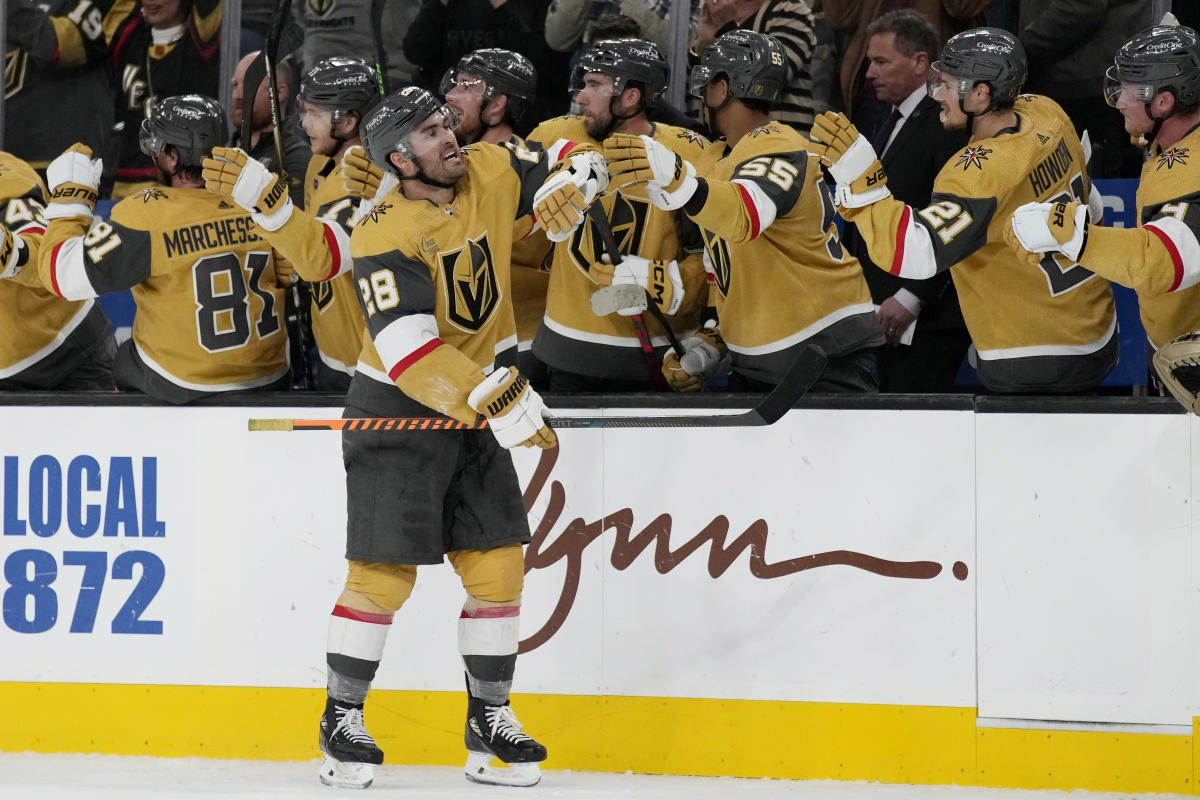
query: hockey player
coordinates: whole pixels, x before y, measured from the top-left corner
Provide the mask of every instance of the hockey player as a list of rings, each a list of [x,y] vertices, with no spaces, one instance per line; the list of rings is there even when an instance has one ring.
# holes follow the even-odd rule
[[[686,334],[698,328],[697,308],[706,284],[698,230],[683,215],[654,208],[643,186],[631,185],[603,195],[599,207],[618,240],[623,257],[619,265],[609,264],[598,230],[591,221],[554,248],[545,317],[533,343],[534,354],[549,367],[549,387],[559,392],[655,391],[661,355],[668,343],[664,332],[653,330],[644,350],[632,317],[622,314],[596,315],[589,304],[593,291],[613,283],[635,283],[647,289],[678,330]],[[641,39],[601,41],[582,56],[571,81],[582,115],[559,117],[541,123],[527,139],[540,147],[562,140],[599,145],[613,130],[649,137],[667,151],[693,161],[702,158],[708,140],[689,130],[650,122],[646,113],[659,101],[668,83],[668,67],[657,46]]]
[[[678,390],[695,389],[719,367],[726,344],[732,361],[731,389],[757,392],[776,384],[806,346],[820,346],[830,360],[814,391],[878,391],[878,352],[884,341],[859,262],[843,250],[833,223],[833,211],[816,159],[809,154],[807,141],[789,126],[770,120],[770,110],[786,84],[786,61],[781,44],[771,35],[736,29],[710,43],[690,79],[691,92],[703,101],[711,127],[721,135],[712,164],[682,162],[650,138],[615,134],[604,143],[615,185],[642,181],[657,208],[682,209],[700,226],[713,275],[720,337],[712,330],[683,342],[689,354],[680,359],[669,353],[663,372]]]
[[[280,177],[240,149],[214,147],[212,157],[203,159],[205,186],[249,211],[259,234],[290,262],[300,277],[311,282],[310,320],[319,358],[316,388],[326,391],[346,392],[361,350],[364,323],[352,272],[349,242],[351,223],[360,197],[345,190],[341,166],[346,151],[361,142],[359,128],[366,113],[380,100],[373,68],[358,58],[333,57],[317,63],[302,79],[299,96],[300,121],[309,137],[313,152],[304,180],[306,212],[295,208],[287,197],[270,213],[261,213],[257,204],[267,188],[273,187]]]
[[[553,447],[558,440],[544,421],[542,400],[515,367],[515,331],[509,292],[509,255],[514,220],[533,212],[553,239],[566,239],[609,178],[602,155],[566,144],[544,153],[482,143],[460,150],[453,133],[457,120],[452,109],[421,88],[408,87],[386,98],[363,123],[364,146],[372,162],[389,172],[378,199],[355,229],[351,241],[354,269],[369,333],[347,397],[345,417],[441,415],[472,423],[483,413],[491,431],[422,430],[384,433],[345,432],[342,440],[348,492],[347,581],[330,618],[327,654],[329,695],[320,726],[323,782],[341,786],[367,786],[384,756],[364,726],[363,709],[394,615],[412,592],[418,565],[451,561],[468,595],[458,623],[458,639],[467,677],[466,776],[480,782],[530,786],[538,781],[547,749],[524,733],[508,701],[516,661],[524,544],[531,537],[508,447]],[[493,756],[511,766],[502,770],[489,766]]]
[[[140,391],[165,402],[184,403],[222,391],[288,388],[287,335],[282,322],[283,295],[277,284],[271,248],[258,234],[248,213],[203,188],[200,160],[226,136],[226,120],[216,101],[194,94],[160,100],[142,126],[142,148],[158,167],[161,186],[143,190],[115,205],[108,222],[92,220],[101,166],[86,147],[78,145],[57,158],[49,167],[51,199],[46,212],[48,224],[38,262],[42,282],[60,296],[76,301],[131,287],[137,308],[132,335],[118,350],[114,371],[118,388]]]
[[[537,76],[533,64],[521,54],[500,48],[485,48],[466,54],[443,78],[440,91],[462,121],[454,131],[461,145],[482,141],[497,144],[513,143],[524,148],[526,142],[515,134],[515,127],[523,117],[536,91]],[[517,327],[519,368],[538,389],[544,385],[545,366],[531,353],[532,342],[545,312],[549,275],[542,267],[550,250],[550,244],[531,216],[516,222],[512,259],[512,298]]]
[[[1138,228],[1130,229],[1107,228],[1088,223],[1087,207],[1072,200],[1027,204],[1016,210],[1008,230],[1009,241],[1020,256],[1036,260],[1058,257],[1074,260],[1097,274],[1138,291],[1141,320],[1155,350],[1183,334],[1200,329],[1200,197],[1200,164],[1190,151],[1200,152],[1200,44],[1195,31],[1187,27],[1157,26],[1138,33],[1120,48],[1106,77],[1105,98],[1124,116],[1126,130],[1148,150],[1137,193]]]
[[[45,225],[43,213],[47,197],[43,183],[30,165],[8,153],[0,152],[0,261],[0,373],[0,390],[113,390],[112,366],[116,348],[109,320],[94,298],[67,302],[44,288],[38,276],[37,262]]]
[[[930,72],[930,95],[941,105],[943,125],[970,129],[971,142],[945,165],[934,181],[932,201],[924,208],[912,208],[891,197],[886,176],[870,144],[842,114],[821,114],[812,131],[813,147],[836,182],[836,199],[844,217],[857,225],[874,262],[897,276],[921,279],[950,268],[978,360],[979,377],[989,390],[1001,393],[1071,393],[1094,389],[1115,365],[1118,353],[1115,309],[1110,284],[1068,259],[1049,255],[1034,265],[1017,256],[1003,242],[1013,211],[1028,201],[1074,200],[1086,205],[1090,187],[1082,149],[1069,117],[1048,97],[1018,94],[1027,74],[1026,59],[1020,43],[1007,31],[980,27],[951,37]]]

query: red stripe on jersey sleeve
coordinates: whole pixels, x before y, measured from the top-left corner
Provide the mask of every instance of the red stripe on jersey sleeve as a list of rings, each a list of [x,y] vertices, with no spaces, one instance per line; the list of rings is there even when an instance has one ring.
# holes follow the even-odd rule
[[[332,258],[331,271],[323,280],[326,281],[331,279],[336,276],[341,265],[342,255],[335,236],[330,226],[334,223],[322,221],[324,237],[328,248]]]
[[[51,279],[53,292],[60,297],[64,297],[59,285],[57,274],[58,270],[58,256],[62,246],[66,242],[61,242],[53,247],[51,254]]]
[[[761,231],[761,222],[755,205],[747,189],[740,184],[734,183],[739,191],[750,218],[751,228],[751,239],[757,238]]]
[[[434,338],[419,347],[401,360],[389,370],[388,374],[390,379],[394,381],[406,370],[412,366],[423,357],[444,343],[440,338]]]
[[[471,612],[464,610],[460,613],[460,618],[478,619],[487,618],[509,618],[519,616],[520,606],[500,606],[498,607],[484,607],[478,608]]]
[[[393,620],[393,615],[368,612],[362,611],[338,604],[334,608],[332,612],[332,616],[344,618],[351,620],[383,625],[390,625]]]
[[[1165,247],[1172,260],[1174,269],[1174,280],[1172,285],[1168,291],[1172,292],[1178,289],[1181,284],[1184,274],[1184,268],[1182,256],[1175,244],[1166,233],[1160,230],[1152,224],[1148,224],[1144,227],[1158,237]]]
[[[896,237],[896,246],[895,253],[892,264],[888,270],[891,275],[900,275],[904,257],[904,250],[908,227],[911,217],[911,209],[906,205],[902,214]]]

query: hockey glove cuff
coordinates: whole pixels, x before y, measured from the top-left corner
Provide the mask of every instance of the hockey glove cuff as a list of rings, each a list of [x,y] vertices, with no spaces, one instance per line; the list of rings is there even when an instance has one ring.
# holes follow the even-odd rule
[[[98,197],[98,189],[103,169],[102,160],[92,157],[92,151],[87,145],[77,143],[52,161],[47,168],[47,181],[51,197],[43,217],[47,220],[79,216],[92,216]]]
[[[1030,260],[1029,255],[1050,252],[1060,252],[1073,261],[1078,261],[1086,241],[1089,207],[1075,202],[1057,202],[1053,203],[1027,203],[1016,210],[1004,232],[1007,243],[1019,254]]]
[[[652,300],[665,314],[674,315],[679,311],[684,299],[684,284],[676,261],[651,260],[638,256],[624,256],[619,264],[615,266],[605,263],[594,263],[589,268],[589,275],[602,286],[625,284],[637,285],[646,290]],[[627,316],[637,312],[620,310],[621,314]]]
[[[488,418],[489,426],[501,446],[507,449],[517,446],[535,446],[545,449],[557,445],[557,438],[554,432],[546,423],[543,417],[545,407],[540,397],[530,386],[527,378],[519,374],[516,368],[500,367],[476,386],[468,396],[467,402],[470,407]]]
[[[672,150],[648,136],[617,133],[604,141],[605,154],[617,188],[645,182],[647,194],[653,204],[661,210],[673,211],[683,207],[697,190],[698,184],[695,167]]]
[[[255,224],[267,231],[276,231],[289,220],[293,207],[285,182],[260,163],[238,148],[215,147],[212,151],[212,156],[202,160],[202,172],[206,187],[211,192],[229,198],[240,207],[250,212]]]
[[[541,228],[546,232],[547,238],[554,242],[565,241],[584,219],[587,208],[609,184],[609,173],[603,156],[594,150],[568,156],[557,162],[550,171],[546,180],[534,195],[534,215]]]

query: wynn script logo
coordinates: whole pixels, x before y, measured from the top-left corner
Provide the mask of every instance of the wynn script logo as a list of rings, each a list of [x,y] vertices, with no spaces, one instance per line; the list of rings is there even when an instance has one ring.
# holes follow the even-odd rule
[[[546,509],[525,554],[525,572],[548,568],[565,559],[566,573],[558,601],[542,628],[521,642],[518,653],[527,653],[547,642],[562,627],[571,611],[579,588],[584,550],[611,528],[617,535],[611,554],[611,565],[621,572],[633,564],[641,554],[652,547],[655,569],[661,574],[668,573],[691,556],[707,548],[708,575],[719,579],[748,549],[749,574],[760,580],[780,578],[806,570],[835,565],[849,566],[889,578],[928,580],[941,574],[943,565],[935,561],[897,562],[847,550],[837,550],[791,558],[771,563],[767,558],[768,525],[763,519],[756,520],[728,544],[729,522],[723,514],[716,517],[691,538],[672,550],[672,533],[678,542],[683,535],[672,531],[672,516],[660,514],[634,534],[633,509],[624,508],[591,522],[578,518],[559,525],[566,503],[565,489],[560,481],[550,479],[559,454],[559,447],[543,451],[522,497],[528,513],[544,489],[549,491]],[[969,569],[960,560],[952,565],[952,574],[960,581],[967,579]],[[557,529],[559,535],[547,544],[548,537]]]

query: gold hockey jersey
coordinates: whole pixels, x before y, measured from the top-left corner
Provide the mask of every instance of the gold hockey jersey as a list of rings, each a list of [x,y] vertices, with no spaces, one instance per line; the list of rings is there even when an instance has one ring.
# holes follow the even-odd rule
[[[287,334],[283,319],[283,290],[277,287],[271,245],[261,238],[248,213],[204,189],[160,187],[141,191],[114,205],[108,222],[77,217],[54,220],[48,225],[38,265],[43,282],[62,298],[81,299],[130,288],[137,307],[132,334],[133,345],[145,365],[172,384],[191,391],[215,392],[262,387],[287,375]]]
[[[0,281],[0,381],[19,377],[27,383],[41,383],[39,377],[54,372],[55,351],[85,322],[95,303],[92,299],[67,301],[44,288],[38,276],[37,261],[45,226],[42,214],[47,197],[43,183],[35,171],[24,161],[6,152],[0,152],[0,221],[22,242],[24,267],[17,277]]]
[[[1151,343],[1156,349],[1183,334],[1200,329],[1200,125],[1166,150],[1159,149],[1144,163],[1136,197],[1139,228],[1131,230],[1089,226],[1086,244],[1080,256],[1080,263],[1138,291],[1141,319]]]
[[[591,310],[590,297],[599,286],[588,274],[591,265],[600,261],[605,249],[590,218],[567,240],[554,245],[544,320],[532,344],[535,355],[552,368],[594,377],[652,383],[631,318],[615,314],[599,317]],[[609,222],[622,253],[654,259],[677,260],[686,295],[679,313],[669,318],[680,337],[698,328],[698,308],[704,305],[705,278],[698,232],[682,213],[665,212],[653,207],[643,187],[632,186],[620,191],[607,191],[597,200]],[[565,116],[544,121],[526,139],[533,145],[548,147],[559,139],[602,146],[587,133],[582,116]],[[652,137],[691,162],[702,160],[708,141],[690,130],[656,123]],[[669,345],[665,334],[646,316],[653,343],[659,354]]]
[[[421,413],[419,405],[465,421],[477,416],[466,403],[467,394],[497,365],[515,365],[517,340],[511,297],[510,263],[515,220],[532,213],[533,195],[546,177],[555,155],[514,146],[479,143],[463,148],[468,173],[456,184],[454,200],[445,205],[405,198],[399,186],[363,217],[350,236],[354,273],[369,332],[351,386],[348,405],[381,415]]]
[[[924,279],[951,267],[964,318],[979,356],[978,369],[981,380],[993,392],[1078,391],[1095,387],[1117,362],[1116,310],[1109,283],[1059,254],[1049,254],[1035,267],[1006,246],[1003,233],[1017,207],[1027,202],[1086,201],[1090,187],[1080,142],[1071,121],[1055,102],[1039,95],[1022,95],[1015,103],[1018,126],[986,139],[974,140],[947,162],[935,180],[930,204],[922,209],[912,208],[891,197],[861,208],[842,210],[845,217],[857,224],[874,262],[897,276]]]
[[[834,207],[816,159],[807,152],[807,140],[789,126],[773,121],[746,134],[710,165],[697,165],[708,187],[702,208],[691,216],[700,225],[714,274],[715,302],[722,334],[732,355],[733,370],[755,380],[776,384],[807,344],[818,344],[832,357],[885,343],[860,263],[841,246],[834,223]]]

